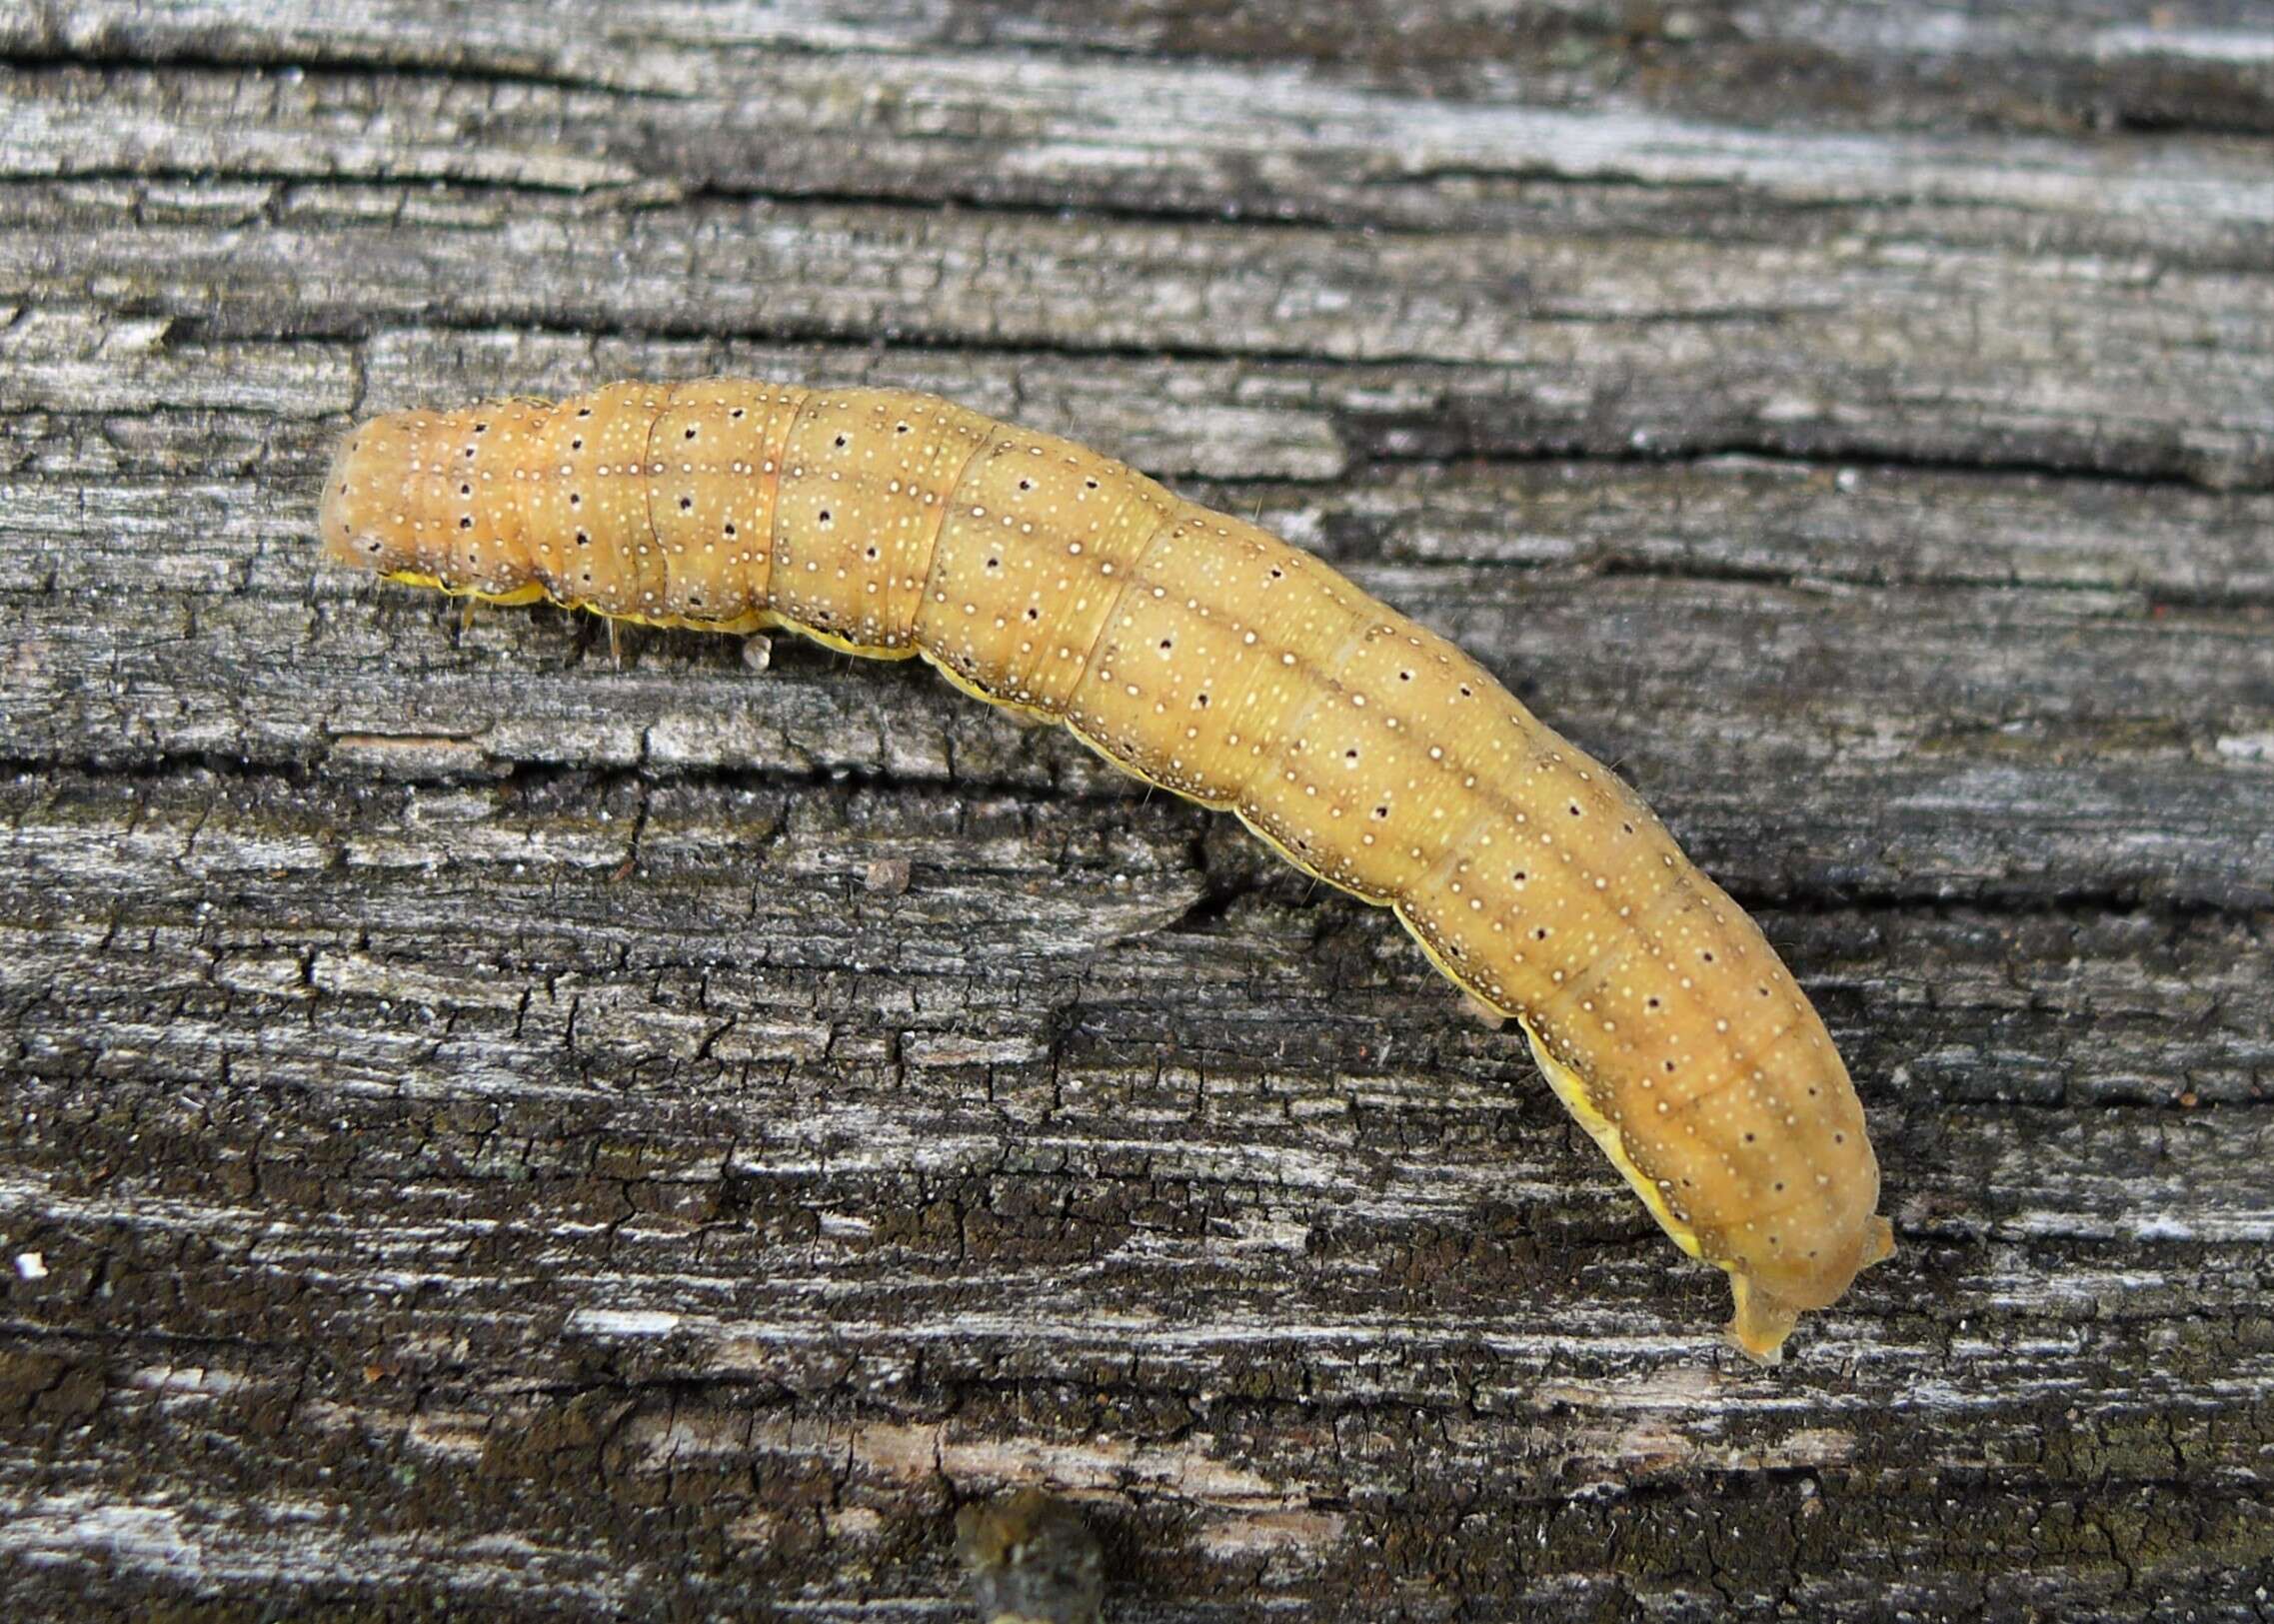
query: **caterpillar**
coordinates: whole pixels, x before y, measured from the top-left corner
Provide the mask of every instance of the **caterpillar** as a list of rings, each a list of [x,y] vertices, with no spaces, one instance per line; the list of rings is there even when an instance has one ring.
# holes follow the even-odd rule
[[[502,604],[552,602],[639,624],[740,633],[783,626],[855,656],[923,659],[978,698],[1063,727],[1130,775],[1235,816],[1301,870],[1395,912],[1434,967],[1492,1012],[1516,1020],[1551,1087],[1679,1247],[1730,1276],[1733,1341],[1756,1360],[1774,1361],[1801,1311],[1828,1306],[1894,1246],[1860,1103],[1823,1023],[1753,921],[1682,853],[1661,823],[1611,772],[1541,723],[1476,662],[1303,552],[1249,523],[1199,507],[1112,458],[921,393],[715,379],[672,385],[625,382],[557,403],[525,398],[375,417],[347,433],[326,475],[318,524],[331,558],[390,579]]]

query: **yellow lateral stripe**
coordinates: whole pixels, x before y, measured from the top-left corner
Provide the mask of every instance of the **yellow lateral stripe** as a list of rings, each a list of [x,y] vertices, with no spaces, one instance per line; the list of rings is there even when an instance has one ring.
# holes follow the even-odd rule
[[[1536,1063],[1564,1105],[1621,1173],[1669,1236],[1689,1255],[1703,1258],[1702,1245],[1694,1229],[1674,1215],[1655,1182],[1642,1172],[1626,1153],[1618,1128],[1596,1109],[1588,1097],[1583,1079],[1549,1053],[1528,1020],[1517,1015]]]

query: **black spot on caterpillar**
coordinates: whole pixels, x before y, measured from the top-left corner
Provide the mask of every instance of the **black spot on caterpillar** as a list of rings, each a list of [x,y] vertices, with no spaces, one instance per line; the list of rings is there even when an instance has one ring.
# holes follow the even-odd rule
[[[1068,729],[1129,774],[1233,814],[1300,868],[1395,912],[1439,970],[1488,1010],[1518,1019],[1555,1090],[1681,1248],[1729,1272],[1739,1345],[1773,1358],[1801,1310],[1826,1306],[1893,1247],[1860,1104],[1822,1023],[1754,922],[1684,856],[1656,818],[1611,772],[1548,729],[1463,653],[1255,525],[1197,507],[1107,456],[916,393],[710,380],[674,386],[624,383],[560,404],[524,399],[377,418],[352,431],[327,474],[319,524],[333,557],[392,579],[510,604],[544,600],[650,624],[746,632],[780,626],[869,658],[924,658],[968,693]]]

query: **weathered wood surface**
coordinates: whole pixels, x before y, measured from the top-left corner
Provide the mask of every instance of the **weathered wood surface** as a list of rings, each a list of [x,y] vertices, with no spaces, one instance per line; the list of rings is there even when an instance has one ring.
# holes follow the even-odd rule
[[[0,15],[0,1589],[14,1614],[948,1617],[956,1504],[1029,1481],[1067,1491],[1107,1535],[1119,1617],[2268,1617],[2274,1508],[2274,14],[2261,4],[1775,8],[1156,5],[1100,24],[1065,5],[46,4]],[[1764,1373],[1718,1347],[1719,1277],[1678,1263],[1507,1035],[1476,1028],[1386,916],[1306,884],[1225,825],[905,670],[685,636],[634,636],[619,670],[592,623],[455,607],[321,571],[307,533],[326,441],[354,412],[704,371],[915,384],[1119,451],[1212,504],[1252,512],[1474,650],[1554,723],[1619,764],[1775,937],[1843,1040],[1872,1118],[1903,1250]],[[906,893],[863,883],[876,858],[913,864]]]

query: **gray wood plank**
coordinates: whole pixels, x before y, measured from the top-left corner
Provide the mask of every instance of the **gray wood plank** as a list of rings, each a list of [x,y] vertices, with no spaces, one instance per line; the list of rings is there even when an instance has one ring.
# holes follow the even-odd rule
[[[2264,1618],[2274,1550],[2274,231],[2264,6],[1678,7],[1135,8],[1096,24],[1049,5],[364,7],[52,3],[0,29],[0,1594],[23,1616],[952,1617],[956,1507],[1026,1482],[1066,1492],[1105,1535],[1115,1618]],[[1476,1026],[1387,918],[1289,872],[1231,828],[927,680],[798,645],[635,633],[619,669],[594,625],[548,611],[480,614],[321,570],[307,528],[322,457],[356,412],[707,371],[921,386],[1094,443],[1294,538],[1474,651],[1547,717],[1624,770],[1783,947],[1857,1071],[1903,1249],[1764,1373],[1716,1345],[1722,1288],[1667,1248],[1504,1034]]]

